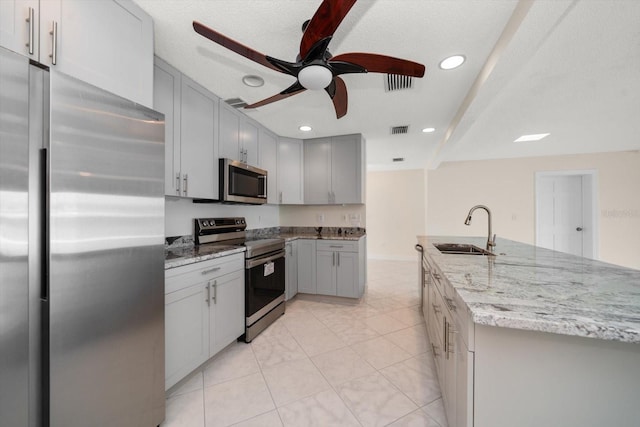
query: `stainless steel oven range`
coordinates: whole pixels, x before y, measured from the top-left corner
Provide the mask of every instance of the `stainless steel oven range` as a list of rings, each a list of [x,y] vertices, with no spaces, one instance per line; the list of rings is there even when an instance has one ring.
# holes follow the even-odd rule
[[[232,218],[205,218],[195,219],[195,240],[197,245],[214,244],[245,246],[245,308],[246,326],[243,338],[245,342],[250,342],[280,316],[285,313],[285,240],[280,238],[268,238],[246,239],[246,221],[242,216]]]

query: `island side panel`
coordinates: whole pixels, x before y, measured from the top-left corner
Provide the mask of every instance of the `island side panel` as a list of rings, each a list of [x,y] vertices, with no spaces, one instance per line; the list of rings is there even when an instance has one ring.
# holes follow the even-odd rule
[[[640,415],[640,345],[636,344],[480,325],[475,325],[474,427],[530,427],[549,426],[578,427],[602,425],[622,427],[638,426]]]

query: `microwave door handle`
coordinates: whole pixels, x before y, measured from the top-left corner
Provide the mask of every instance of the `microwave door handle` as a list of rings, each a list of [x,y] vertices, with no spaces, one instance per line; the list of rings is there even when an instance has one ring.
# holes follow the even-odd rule
[[[259,194],[258,197],[262,198],[266,198],[267,196],[267,177],[266,175],[262,175],[258,177],[259,180],[263,180],[263,194]]]

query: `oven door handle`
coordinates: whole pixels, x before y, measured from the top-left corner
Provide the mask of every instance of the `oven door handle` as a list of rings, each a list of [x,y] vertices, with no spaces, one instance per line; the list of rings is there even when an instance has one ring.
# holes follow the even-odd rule
[[[285,252],[286,251],[282,250],[270,256],[254,259],[247,260],[245,265],[247,269],[250,269],[256,266],[264,264],[275,260],[281,258],[285,256]]]

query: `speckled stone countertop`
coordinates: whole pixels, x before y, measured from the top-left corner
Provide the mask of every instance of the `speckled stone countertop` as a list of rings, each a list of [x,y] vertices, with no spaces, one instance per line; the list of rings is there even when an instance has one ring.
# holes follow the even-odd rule
[[[475,324],[546,332],[640,344],[640,271],[537,247],[504,239],[498,239],[494,252],[499,255],[494,257],[465,255],[442,254],[432,243],[471,243],[484,249],[487,238],[464,237],[418,236],[418,242],[446,277],[466,304]]]
[[[246,251],[243,246],[231,245],[206,245],[198,246],[194,245],[193,236],[178,236],[166,238],[165,255],[165,270]],[[273,227],[261,229],[247,230],[247,238],[251,239],[264,238],[284,238],[286,242],[298,239],[356,240],[366,235],[363,228],[324,228],[321,234],[317,233],[313,227]]]
[[[165,270],[221,257],[238,253],[245,252],[245,247],[229,245],[204,245],[169,249],[165,250]]]

